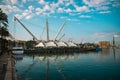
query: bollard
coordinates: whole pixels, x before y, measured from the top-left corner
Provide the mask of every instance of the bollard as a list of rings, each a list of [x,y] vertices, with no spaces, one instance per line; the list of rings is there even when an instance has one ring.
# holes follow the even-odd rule
[[[5,73],[7,69],[7,64],[5,63],[3,63],[2,69],[2,73]]]

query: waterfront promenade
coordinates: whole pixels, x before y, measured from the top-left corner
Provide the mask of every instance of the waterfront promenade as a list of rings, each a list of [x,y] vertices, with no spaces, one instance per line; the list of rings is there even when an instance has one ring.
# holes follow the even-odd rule
[[[0,80],[17,80],[16,72],[15,67],[13,61],[12,57],[11,59],[11,54],[6,53],[2,53],[4,54],[0,56]]]
[[[0,80],[4,80],[5,75],[6,71],[4,70],[3,69],[3,65],[4,63],[4,68],[6,64],[7,66],[8,58],[11,56],[6,53],[3,53],[0,57]]]

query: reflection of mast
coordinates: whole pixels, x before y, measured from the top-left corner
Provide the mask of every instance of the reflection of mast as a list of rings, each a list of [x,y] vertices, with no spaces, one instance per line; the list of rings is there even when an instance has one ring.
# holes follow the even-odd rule
[[[58,56],[57,54],[56,57],[54,60],[55,62],[57,60]]]
[[[113,46],[113,50],[114,60],[116,60],[116,56],[115,49]]]
[[[64,80],[67,80],[67,78],[63,71],[63,69],[61,65],[63,65],[63,60],[60,65],[60,62],[58,66],[58,64],[55,65],[58,72],[60,73]]]
[[[65,80],[67,80],[66,75],[65,75],[61,66],[58,66],[56,67],[58,72],[61,74],[64,79]]]
[[[113,35],[113,47],[115,47],[115,37]]]
[[[49,69],[49,59],[47,57],[47,62],[46,73],[46,80],[49,80],[49,75],[48,77]]]
[[[38,61],[39,60],[34,60],[32,64],[29,65],[27,69],[22,73],[24,74],[21,74],[21,76],[27,74]]]
[[[34,57],[35,57],[33,54],[33,60],[34,62]]]

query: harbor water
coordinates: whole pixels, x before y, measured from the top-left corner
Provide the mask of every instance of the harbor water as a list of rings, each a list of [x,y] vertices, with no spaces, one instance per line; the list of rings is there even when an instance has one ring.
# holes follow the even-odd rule
[[[41,53],[35,54],[30,54],[18,55],[14,56],[16,69],[17,69],[17,75],[19,78],[19,80],[120,80],[120,49],[116,49],[110,48],[112,49],[105,49],[101,51],[97,52],[93,52],[71,53],[66,53],[62,54],[58,53],[54,54],[39,54]]]

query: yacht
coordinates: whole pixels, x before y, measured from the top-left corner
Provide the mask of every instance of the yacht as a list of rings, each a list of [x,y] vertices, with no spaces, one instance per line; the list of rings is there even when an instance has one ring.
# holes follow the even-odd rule
[[[23,47],[13,47],[12,52],[14,54],[23,54],[24,52],[24,51]]]

